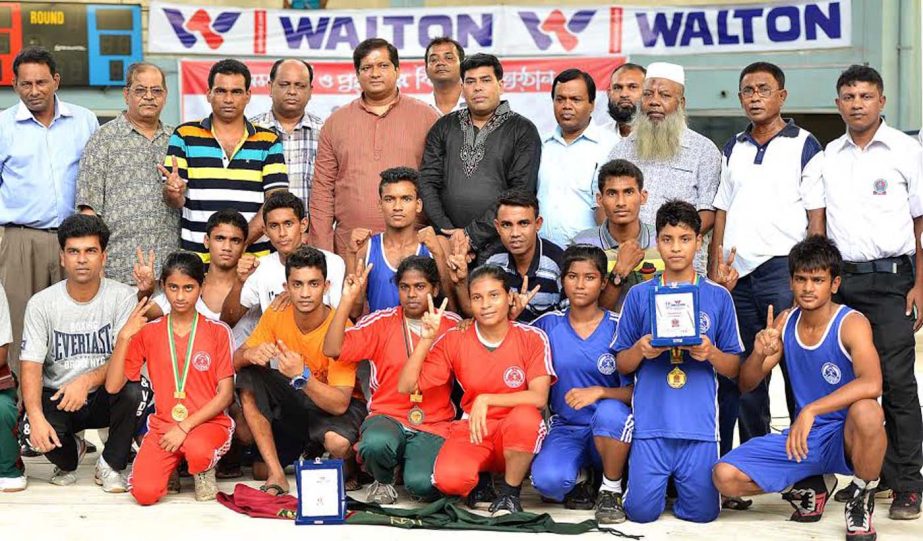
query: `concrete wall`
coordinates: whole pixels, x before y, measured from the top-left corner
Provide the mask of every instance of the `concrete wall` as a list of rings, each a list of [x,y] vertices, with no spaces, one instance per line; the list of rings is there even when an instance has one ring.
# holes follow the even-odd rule
[[[885,81],[888,99],[885,112],[891,124],[902,129],[913,130],[921,126],[920,19],[921,0],[852,0],[853,46],[845,49],[795,51],[791,52],[723,54],[675,57],[671,60],[685,64],[687,71],[687,100],[690,113],[697,116],[740,116],[736,95],[738,74],[743,66],[758,59],[779,64],[786,73],[789,96],[785,111],[792,113],[836,113],[834,103],[836,78],[843,68],[853,63],[867,63],[881,71]],[[124,106],[120,87],[104,89],[64,89],[60,94],[63,99],[84,105],[102,114],[116,112]],[[161,66],[167,72],[170,95],[163,118],[174,123],[179,119],[176,57],[148,55],[147,59]],[[330,8],[438,5],[457,5],[463,2],[444,0],[328,0]],[[178,3],[246,6],[281,7],[283,0],[171,0]],[[11,89],[5,88],[0,91],[0,109],[15,104],[18,99]],[[704,0],[653,1],[657,4],[711,4],[723,2]],[[610,3],[587,0],[559,1],[553,3],[576,5]],[[630,60],[643,64],[665,58],[639,55]],[[520,0],[506,3],[525,4],[550,4],[553,0]],[[476,0],[465,4],[490,4],[489,0]],[[145,26],[147,0],[143,0],[145,12],[143,19]],[[132,3],[116,0],[110,3]]]

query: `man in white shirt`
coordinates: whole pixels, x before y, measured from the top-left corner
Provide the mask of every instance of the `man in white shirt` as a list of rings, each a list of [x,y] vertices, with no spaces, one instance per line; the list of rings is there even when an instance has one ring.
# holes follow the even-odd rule
[[[464,49],[458,42],[448,37],[437,37],[430,42],[425,51],[425,68],[426,74],[433,87],[433,93],[423,100],[442,116],[466,106],[462,93],[460,70],[461,63],[465,57]]]
[[[923,457],[923,422],[914,371],[914,332],[923,325],[923,254],[920,247],[920,237],[923,232],[923,205],[921,201],[921,146],[913,138],[887,125],[880,115],[885,103],[882,77],[872,67],[853,65],[841,74],[837,82],[837,107],[847,127],[847,133],[827,145],[823,165],[828,235],[842,251],[844,262],[842,283],[833,300],[863,312],[872,325],[873,339],[881,359],[883,384],[882,404],[885,414],[888,445],[881,477],[882,484],[895,491],[889,514],[891,519],[914,519],[920,516]],[[845,490],[852,491],[858,488],[854,482]]]
[[[756,334],[763,328],[769,305],[778,313],[794,303],[789,283],[788,255],[793,246],[805,238],[805,234],[824,234],[824,191],[821,173],[823,158],[822,146],[811,133],[782,118],[781,110],[787,97],[784,73],[777,65],[757,61],[743,69],[739,81],[739,98],[741,106],[750,123],[747,129],[728,140],[723,149],[721,180],[715,200],[716,213],[712,250],[712,262],[722,260],[722,267],[712,266],[710,277],[732,291],[742,340],[746,348],[743,358],[749,356]],[[722,456],[732,449],[734,424],[738,422],[740,443],[769,433],[771,421],[767,377],[754,390],[741,396],[736,383],[726,378],[720,378],[719,394]],[[787,392],[790,413],[794,412],[794,405]]]
[[[267,197],[262,209],[265,231],[276,251],[259,259],[248,253],[240,258],[237,269],[238,280],[228,293],[221,310],[221,320],[232,326],[236,325],[251,308],[258,307],[259,313],[253,314],[251,326],[255,327],[259,314],[267,310],[275,297],[284,291],[286,258],[302,245],[303,234],[308,226],[304,205],[298,197],[287,191],[278,190]],[[342,258],[333,253],[321,250],[327,261],[327,276],[330,286],[324,296],[324,304],[334,308],[338,305],[345,275],[345,263]]]
[[[643,89],[643,85],[646,74],[646,70],[643,66],[632,63],[624,63],[613,71],[610,77],[610,84],[607,91],[609,120],[603,124],[603,127],[615,134],[620,139],[628,136],[631,131],[631,123],[637,112]]]
[[[595,225],[597,170],[606,162],[608,153],[618,140],[614,133],[592,123],[590,118],[595,105],[596,85],[591,75],[575,67],[561,72],[553,81],[552,94],[554,113],[558,127],[543,137],[541,159],[538,177],[538,196],[540,208],[555,209],[545,217],[542,236],[560,246],[568,246],[576,234]]]

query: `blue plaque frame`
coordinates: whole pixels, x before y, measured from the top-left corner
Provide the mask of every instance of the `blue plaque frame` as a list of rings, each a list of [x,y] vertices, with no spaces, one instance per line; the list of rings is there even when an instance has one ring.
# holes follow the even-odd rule
[[[695,284],[657,284],[651,289],[649,305],[651,312],[651,333],[652,337],[651,344],[655,347],[677,347],[698,345],[702,343],[701,335],[701,324],[699,294],[699,286]],[[695,336],[665,337],[658,335],[656,319],[657,315],[656,304],[656,298],[661,295],[691,293],[693,300],[693,308],[695,315],[695,324],[696,332]]]
[[[346,502],[344,475],[344,462],[340,459],[323,459],[317,458],[313,460],[300,459],[294,463],[298,503],[296,513],[295,524],[300,525],[341,524],[345,522]],[[305,470],[335,470],[339,489],[339,511],[338,515],[320,516],[303,516],[301,503],[304,489],[300,473]]]

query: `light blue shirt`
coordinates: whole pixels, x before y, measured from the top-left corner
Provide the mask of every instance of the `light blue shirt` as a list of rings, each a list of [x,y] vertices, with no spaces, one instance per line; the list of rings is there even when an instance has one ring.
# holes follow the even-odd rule
[[[581,135],[569,144],[564,141],[560,126],[544,137],[538,180],[538,196],[543,223],[540,234],[560,246],[568,246],[576,234],[586,229],[596,226],[594,211],[596,206],[597,178],[598,169],[607,161],[608,154],[619,138],[614,133],[591,122]]]
[[[99,125],[96,115],[85,108],[63,102],[56,97],[54,118],[48,128],[38,122],[23,103],[0,112],[0,225],[20,225],[42,229],[55,228],[75,211],[76,181],[79,169],[79,162],[85,146]]]

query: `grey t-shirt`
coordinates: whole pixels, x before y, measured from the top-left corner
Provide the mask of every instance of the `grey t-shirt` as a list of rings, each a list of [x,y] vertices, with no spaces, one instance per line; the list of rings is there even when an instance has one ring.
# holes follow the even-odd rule
[[[95,369],[107,362],[112,353],[118,332],[127,320],[137,302],[135,288],[104,277],[97,295],[91,300],[83,303],[75,301],[66,291],[66,280],[57,283],[35,294],[27,304],[24,321],[21,361],[43,363],[43,387],[57,389],[75,377]]]

